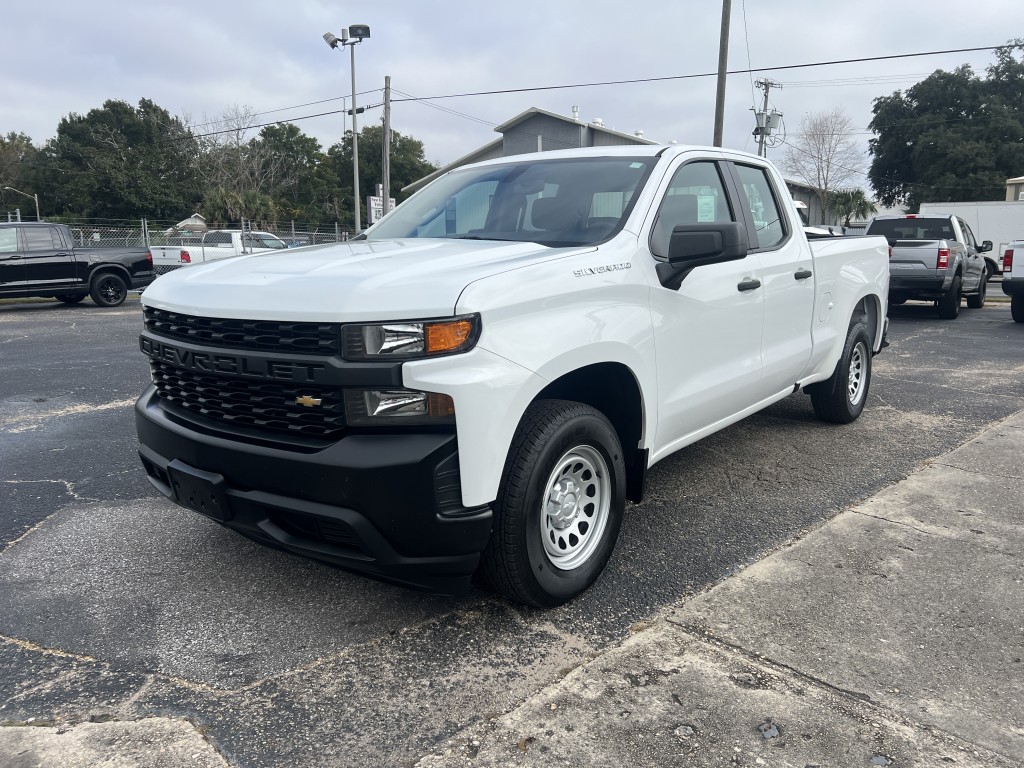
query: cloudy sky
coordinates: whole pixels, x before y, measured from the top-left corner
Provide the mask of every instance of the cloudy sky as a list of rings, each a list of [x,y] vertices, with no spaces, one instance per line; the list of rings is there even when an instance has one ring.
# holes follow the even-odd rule
[[[690,76],[717,71],[721,3],[680,0],[519,0],[514,3],[459,0],[394,0],[370,4],[311,0],[271,1],[40,0],[4,4],[0,132],[25,132],[39,145],[53,136],[60,118],[101,106],[104,100],[149,98],[175,115],[188,117],[198,133],[221,128],[215,121],[232,107],[250,107],[261,122],[291,120],[327,147],[344,131],[342,114],[300,118],[341,109],[351,89],[348,51],[329,49],[321,35],[354,24],[369,24],[372,37],[355,48],[359,105],[381,103],[385,74],[393,78],[393,128],[424,142],[427,160],[443,165],[496,138],[493,127],[533,106],[568,115],[576,104],[584,121],[600,117],[608,127],[665,142],[712,143],[716,78]],[[733,0],[728,68],[738,70],[997,45],[1024,31],[1024,5],[1019,0],[931,1],[919,3],[866,0],[844,4],[807,0]],[[754,151],[752,105],[762,100],[752,81],[767,75],[783,86],[771,92],[771,106],[784,114],[789,138],[798,133],[802,116],[840,105],[847,110],[866,148],[873,98],[906,88],[934,71],[969,63],[979,74],[994,59],[990,50],[729,76],[724,145]],[[364,112],[361,121],[380,121],[382,109]],[[473,92],[520,90],[508,93],[440,98]],[[587,84],[646,79],[651,82],[583,86]],[[768,154],[781,159],[782,147]]]

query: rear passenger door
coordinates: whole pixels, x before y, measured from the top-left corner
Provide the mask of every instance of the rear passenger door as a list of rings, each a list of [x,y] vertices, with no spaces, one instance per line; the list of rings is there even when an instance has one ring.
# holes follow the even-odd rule
[[[985,272],[985,260],[980,252],[972,231],[964,220],[957,218],[957,223],[961,231],[966,250],[965,271],[962,288],[966,291],[975,291],[979,289],[981,280]]]
[[[760,333],[763,370],[760,389],[763,398],[773,396],[794,385],[810,359],[812,348],[811,336],[815,290],[812,256],[802,233],[792,231],[794,224],[788,208],[793,203],[784,188],[779,189],[771,174],[762,166],[735,162],[730,164],[745,214],[749,215],[747,231],[752,231],[750,250],[759,257],[764,305],[764,319]]]
[[[31,226],[23,228],[22,235],[25,246],[24,258],[27,287],[42,291],[53,289],[57,291],[82,284],[82,279],[76,275],[76,264],[69,244],[65,244],[57,227],[49,226]]]

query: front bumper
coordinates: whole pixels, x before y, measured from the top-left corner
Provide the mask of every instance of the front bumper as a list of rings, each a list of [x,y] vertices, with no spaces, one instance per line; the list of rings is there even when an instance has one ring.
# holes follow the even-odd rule
[[[152,484],[169,499],[200,512],[256,541],[392,582],[449,594],[464,594],[490,534],[492,512],[488,506],[468,509],[461,506],[457,444],[454,434],[350,434],[320,449],[285,448],[199,429],[164,405],[152,385],[136,403],[136,422],[140,443],[139,453]]]

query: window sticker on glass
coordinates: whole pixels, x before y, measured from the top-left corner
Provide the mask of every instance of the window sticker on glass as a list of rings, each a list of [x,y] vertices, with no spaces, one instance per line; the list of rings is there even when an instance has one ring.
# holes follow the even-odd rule
[[[716,207],[716,196],[712,195],[700,195],[698,198],[698,214],[697,218],[698,222],[714,222],[716,219],[715,211]]]
[[[639,169],[644,167],[644,164],[639,162],[634,162],[629,165],[630,168],[635,169]]]

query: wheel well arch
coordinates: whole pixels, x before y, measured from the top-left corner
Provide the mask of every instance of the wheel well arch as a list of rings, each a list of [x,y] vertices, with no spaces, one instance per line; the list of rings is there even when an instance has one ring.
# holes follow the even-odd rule
[[[875,348],[881,343],[879,336],[881,332],[880,321],[882,314],[880,297],[873,295],[867,295],[860,300],[854,308],[850,321],[851,328],[855,323],[862,322],[867,327],[870,339]]]
[[[609,419],[616,431],[623,449],[627,475],[627,499],[641,501],[647,466],[648,450],[639,448],[644,432],[644,402],[639,384],[631,369],[620,363],[606,362],[593,364],[567,373],[552,381],[534,399],[562,399],[584,403],[600,411]]]
[[[130,286],[131,277],[130,272],[125,266],[117,264],[105,263],[96,266],[89,275],[89,280],[90,284],[102,274],[113,273],[124,279],[126,283]]]

